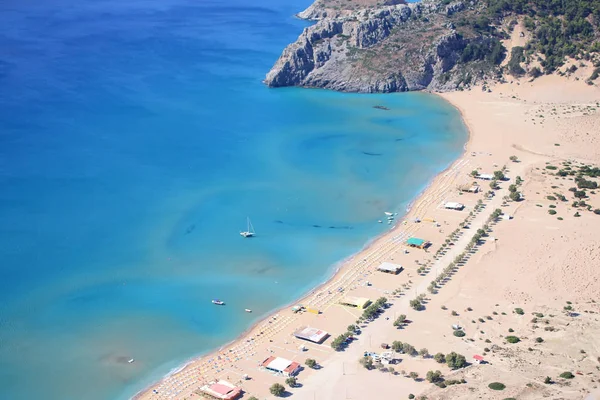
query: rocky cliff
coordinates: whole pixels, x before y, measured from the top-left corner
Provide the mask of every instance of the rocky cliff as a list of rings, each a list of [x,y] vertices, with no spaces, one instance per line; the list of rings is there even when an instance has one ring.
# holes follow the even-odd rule
[[[432,0],[425,0],[418,3],[383,6],[350,11],[328,9],[320,6],[318,1],[298,16],[317,21],[314,25],[306,28],[295,42],[286,47],[282,54],[266,77],[265,83],[271,87],[293,86],[316,87],[353,92],[387,92],[430,89],[440,91],[451,90],[474,81],[481,75],[456,67],[466,46],[472,41],[481,41],[481,38],[466,38],[455,30],[453,18],[470,7],[459,1],[449,4],[442,5]]]

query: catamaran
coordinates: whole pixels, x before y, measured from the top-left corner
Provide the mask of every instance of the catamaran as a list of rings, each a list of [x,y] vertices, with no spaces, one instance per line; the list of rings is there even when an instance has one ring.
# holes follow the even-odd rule
[[[255,232],[249,217],[247,219],[247,231],[240,232],[240,235],[246,238],[249,237],[251,237],[255,235]]]

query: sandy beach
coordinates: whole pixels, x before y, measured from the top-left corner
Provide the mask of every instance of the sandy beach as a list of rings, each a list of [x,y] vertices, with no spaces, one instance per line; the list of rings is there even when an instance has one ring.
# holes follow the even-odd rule
[[[572,175],[558,176],[556,171],[566,168],[575,170],[583,165],[600,166],[600,150],[597,134],[600,130],[600,90],[574,75],[570,77],[544,76],[531,83],[524,79],[491,87],[491,92],[475,89],[441,95],[459,109],[471,133],[464,155],[432,182],[397,225],[344,263],[336,274],[327,282],[296,303],[320,311],[295,313],[287,306],[256,325],[237,340],[208,355],[198,359],[137,395],[136,399],[185,399],[202,398],[196,391],[202,385],[221,378],[242,387],[245,398],[273,398],[268,389],[274,383],[284,384],[294,399],[369,399],[375,395],[407,399],[409,394],[434,399],[472,399],[536,398],[595,399],[600,379],[600,273],[597,267],[600,246],[594,238],[600,233],[600,216],[592,211],[600,207],[600,195],[588,189],[585,198],[574,198]],[[426,349],[428,354],[456,352],[465,356],[469,366],[454,370],[426,355],[395,354],[396,364],[368,371],[359,362],[365,351],[382,352],[382,343],[408,342],[418,350]],[[359,319],[363,310],[338,304],[346,296],[364,297],[373,301],[385,296],[390,306],[373,322],[361,323],[362,333],[342,351],[335,352],[329,343]],[[258,367],[269,356],[278,356],[303,364],[297,387],[288,388],[283,378]],[[332,335],[321,345],[298,340],[291,334],[305,325],[325,330]],[[479,229],[486,231],[484,237],[432,291],[427,288],[465,250]],[[499,188],[489,197],[490,181],[473,178],[470,173],[491,174],[504,168],[507,180],[498,182]],[[424,379],[430,370],[439,370],[447,380],[455,380],[459,383],[441,389]],[[393,276],[375,270],[383,261],[398,264],[405,269]],[[407,247],[405,241],[412,236],[432,242],[428,250]],[[521,201],[507,199],[518,177],[523,181],[518,185]],[[423,294],[424,310],[411,309],[410,301]],[[402,328],[393,326],[393,321],[402,313],[411,321]],[[461,211],[444,209],[445,202],[459,202],[465,206]],[[476,182],[481,186],[478,194],[460,191]],[[310,357],[322,367],[315,370],[303,365]],[[499,208],[506,217],[489,222],[493,212]],[[459,325],[466,335],[457,338],[451,325]],[[491,382],[503,383],[503,391],[489,388]],[[518,336],[519,343],[507,343],[506,336]],[[478,365],[472,356],[481,355],[485,362]],[[564,372],[575,374],[573,379],[559,377]],[[578,72],[582,77],[588,72],[582,67]]]

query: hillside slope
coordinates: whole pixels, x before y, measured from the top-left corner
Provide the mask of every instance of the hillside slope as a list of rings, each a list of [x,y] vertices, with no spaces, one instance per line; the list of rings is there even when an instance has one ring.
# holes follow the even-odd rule
[[[528,73],[534,77],[544,73],[554,73],[566,57],[580,57],[592,63],[596,62],[600,50],[598,28],[600,17],[600,0],[576,0],[568,7],[541,0],[475,0],[469,1],[427,0],[409,4],[395,4],[399,0],[390,0],[383,7],[367,0],[351,0],[343,4],[332,0],[319,0],[297,16],[316,21],[315,25],[306,28],[295,42],[287,46],[265,79],[265,83],[271,87],[292,86],[316,87],[355,92],[386,92],[416,90],[451,91],[490,80],[503,80],[507,74],[518,76]],[[512,54],[508,55],[502,41],[508,39],[516,25],[524,25],[530,32],[526,47],[512,48]]]

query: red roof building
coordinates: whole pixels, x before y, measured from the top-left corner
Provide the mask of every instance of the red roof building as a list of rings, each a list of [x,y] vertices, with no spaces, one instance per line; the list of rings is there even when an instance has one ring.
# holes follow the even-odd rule
[[[207,395],[213,398],[224,400],[233,400],[239,397],[242,393],[242,389],[228,382],[223,380],[219,380],[218,382],[213,382],[200,388],[203,394]]]
[[[315,328],[308,327],[304,327],[297,330],[294,334],[295,337],[301,339],[320,344],[329,336],[328,332]]]
[[[474,355],[473,358],[474,362],[477,364],[483,363],[484,362],[484,358],[480,355]]]
[[[261,367],[274,372],[282,374],[284,376],[292,376],[296,375],[299,371],[301,367],[299,363],[295,362],[279,357],[275,357],[271,356],[265,360],[261,363]]]

